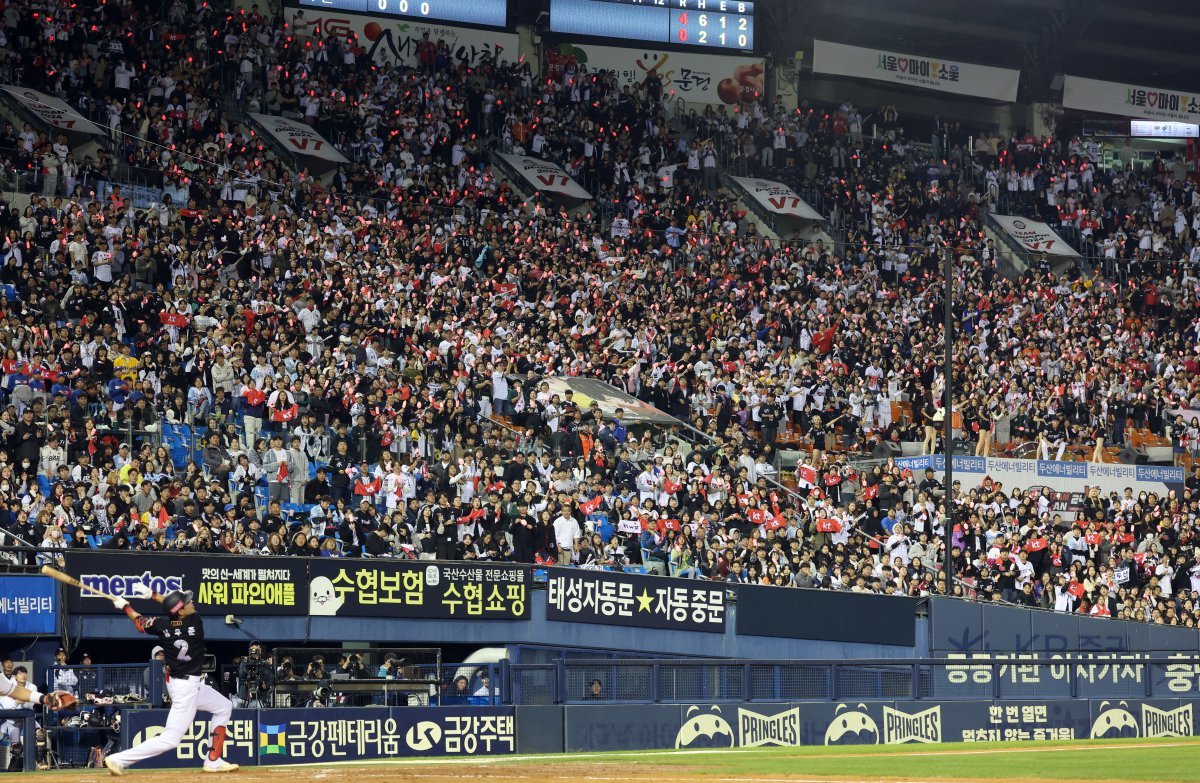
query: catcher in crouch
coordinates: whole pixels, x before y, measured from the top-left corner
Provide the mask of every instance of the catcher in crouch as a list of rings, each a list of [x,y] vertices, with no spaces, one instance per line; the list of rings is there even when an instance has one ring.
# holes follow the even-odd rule
[[[137,762],[175,749],[190,726],[198,709],[211,713],[213,725],[209,750],[203,765],[203,772],[218,773],[235,771],[239,766],[222,760],[222,755],[227,723],[233,710],[231,701],[206,683],[202,671],[205,648],[203,621],[196,611],[191,592],[173,591],[163,597],[142,584],[134,584],[132,597],[152,599],[161,603],[166,613],[164,618],[145,618],[130,607],[127,601],[118,597],[112,599],[113,605],[130,617],[139,631],[161,638],[164,651],[167,674],[167,690],[171,699],[171,707],[162,733],[134,747],[107,757],[104,763],[112,775],[124,775],[126,768]]]

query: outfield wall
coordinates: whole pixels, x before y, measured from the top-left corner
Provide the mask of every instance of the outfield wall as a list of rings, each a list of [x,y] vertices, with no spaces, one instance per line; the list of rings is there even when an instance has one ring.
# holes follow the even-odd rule
[[[224,758],[243,766],[269,766],[398,758],[465,757],[557,752],[583,752],[773,746],[897,744],[956,742],[1182,737],[1199,735],[1197,699],[1129,700],[1115,702],[1094,700],[810,702],[643,705],[600,705],[517,707],[364,707],[360,708],[235,710],[230,723]],[[197,767],[207,749],[207,722],[197,720],[175,752],[139,764],[139,768]],[[123,727],[123,746],[144,741],[160,732],[167,710],[128,710]]]
[[[346,640],[433,645],[453,643],[486,646],[553,643],[558,646],[718,658],[904,658],[989,653],[1200,652],[1200,631],[936,597],[918,598],[732,584],[583,569],[536,569],[522,564],[475,564],[377,560],[221,557],[217,562],[204,555],[67,551],[67,568],[93,586],[123,594],[136,582],[157,588],[194,589],[201,612],[210,619],[232,613],[247,620],[238,627],[209,622],[206,635],[215,641],[330,644]],[[65,607],[71,637],[90,639],[128,638],[129,624],[109,603],[67,590]]]

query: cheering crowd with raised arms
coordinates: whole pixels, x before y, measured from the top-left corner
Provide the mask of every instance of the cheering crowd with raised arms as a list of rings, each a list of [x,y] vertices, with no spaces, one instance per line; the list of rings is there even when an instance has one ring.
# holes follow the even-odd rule
[[[181,3],[10,3],[4,10],[6,63],[16,82],[62,96],[110,129],[113,151],[78,162],[60,141],[17,126],[1,131],[7,171],[28,185],[29,208],[0,205],[4,409],[0,414],[0,514],[10,534],[40,546],[46,563],[67,547],[326,557],[428,557],[628,567],[700,578],[915,595],[937,592],[1194,627],[1200,614],[1200,566],[1193,554],[1200,476],[1178,496],[1089,497],[1079,520],[1053,514],[1046,497],[994,485],[958,491],[955,530],[945,531],[944,486],[889,464],[855,470],[846,461],[885,440],[940,448],[943,252],[956,256],[956,405],[976,454],[991,454],[997,421],[1054,460],[1071,444],[1124,443],[1127,423],[1172,438],[1180,450],[1200,444],[1200,422],[1175,421],[1170,410],[1197,407],[1196,191],[1156,165],[1135,171],[1096,172],[1077,141],[984,138],[969,149],[963,130],[934,119],[931,143],[912,143],[894,110],[881,110],[875,139],[856,106],[786,110],[766,101],[732,112],[671,117],[663,84],[626,85],[579,65],[545,80],[514,55],[468,63],[436,54],[412,67],[369,61],[360,42],[337,40],[288,20]],[[775,174],[822,204],[839,242],[769,240],[753,228],[734,194],[703,170],[711,153],[727,173]],[[1004,207],[1071,223],[1062,232],[1102,260],[1052,275],[1044,258],[1008,277],[983,232],[982,209]],[[353,160],[327,184],[278,164],[239,119],[242,111],[293,112],[341,143]],[[598,378],[696,427],[692,446],[551,391],[550,376]],[[490,164],[493,151],[517,150],[558,161],[597,197],[572,210],[516,192]],[[794,493],[779,483],[778,449],[805,447]],[[140,206],[115,185],[134,171],[162,197]],[[948,586],[938,567],[949,537],[957,580]],[[679,163],[671,183],[656,172]]]

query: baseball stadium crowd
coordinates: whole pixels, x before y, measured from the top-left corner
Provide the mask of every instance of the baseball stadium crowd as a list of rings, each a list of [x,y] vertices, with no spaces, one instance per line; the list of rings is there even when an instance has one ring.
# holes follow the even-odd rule
[[[0,413],[0,516],[11,535],[51,550],[72,547],[297,556],[477,559],[624,567],[709,579],[914,595],[938,593],[1194,627],[1200,617],[1200,470],[1179,495],[1090,494],[1079,513],[1055,513],[1046,497],[993,483],[955,491],[956,525],[947,536],[944,486],[889,463],[850,467],[883,440],[941,450],[942,254],[955,254],[956,406],[975,454],[995,454],[997,424],[1050,460],[1083,443],[1095,461],[1133,425],[1172,439],[1178,462],[1200,446],[1200,420],[1180,421],[1170,411],[1200,408],[1196,357],[1200,195],[1161,165],[1100,171],[1077,140],[975,135],[934,118],[931,138],[913,141],[890,106],[870,123],[854,105],[787,110],[767,102],[673,119],[662,84],[629,87],[573,63],[546,79],[505,56],[461,63],[438,41],[421,47],[415,67],[370,62],[359,42],[337,41],[289,20],[223,11],[224,3],[8,3],[3,11],[6,65],[19,83],[60,95],[111,131],[113,150],[77,162],[63,140],[14,126],[0,131],[8,168],[35,174],[27,209],[0,202],[0,337],[5,407]],[[839,241],[765,239],[718,174],[760,173],[791,182],[823,206]],[[293,112],[342,142],[353,161],[326,183],[276,162],[238,119],[242,111]],[[1000,208],[1048,217],[1086,256],[1057,276],[1044,257],[1008,277],[983,229],[983,210]],[[491,151],[513,149],[558,161],[597,197],[578,209],[520,194],[489,165]],[[552,391],[546,377],[602,379],[694,427],[666,433]],[[128,171],[149,172],[161,198],[138,206],[116,184]],[[780,476],[776,452],[802,446],[796,475]],[[954,583],[938,570],[947,537],[953,550]],[[677,163],[672,183],[656,172]]]

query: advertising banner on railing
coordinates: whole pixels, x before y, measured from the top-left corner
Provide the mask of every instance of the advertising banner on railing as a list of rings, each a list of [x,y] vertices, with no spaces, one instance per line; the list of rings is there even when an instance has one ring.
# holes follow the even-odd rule
[[[58,631],[58,583],[48,577],[36,576],[0,576],[0,635],[56,635]]]
[[[60,98],[29,88],[9,85],[0,85],[1,89],[25,110],[36,116],[39,120],[60,131],[70,134],[84,134],[94,136],[106,136],[105,131],[99,126],[82,116],[72,107]]]
[[[814,40],[813,72],[874,80],[1014,103],[1017,97],[1020,71],[938,58],[933,58],[893,52],[873,48],[852,46],[820,40]]]
[[[591,199],[591,194],[575,181],[560,167],[552,162],[532,157],[512,154],[497,153],[501,159],[537,191],[573,199]]]
[[[1196,666],[1195,647],[1188,653],[1156,652],[1152,653],[1102,652],[1085,654],[1032,652],[1028,653],[947,653],[946,658],[954,663],[936,667],[931,683],[934,697],[945,698],[978,696],[982,691],[997,694],[1002,698],[1035,698],[1049,694],[1085,698],[1101,698],[1123,693],[1161,698],[1184,697],[1200,693],[1200,667]],[[1035,659],[1056,661],[1060,663],[1036,664],[1029,662]]]
[[[771,214],[811,221],[822,221],[822,216],[784,183],[764,179],[733,176],[729,178],[749,194],[761,207]]]
[[[720,633],[726,629],[725,587],[697,580],[667,579],[626,573],[554,568],[549,570],[547,620]]]
[[[518,620],[528,618],[531,571],[527,566],[492,563],[431,563],[418,561],[319,559],[310,561],[308,588],[310,615],[317,616],[411,618],[477,620]]]
[[[611,71],[622,86],[635,87],[644,83],[650,77],[662,81],[664,93],[671,99],[713,105],[728,105],[751,104],[761,99],[765,89],[764,84],[765,65],[763,59],[750,56],[730,56],[688,52],[616,47],[574,43],[560,45],[557,50],[560,55],[573,58],[591,71]]]
[[[187,728],[181,741],[174,750],[139,762],[136,770],[184,767],[200,768],[209,749],[210,726],[208,713],[198,713]],[[222,757],[226,761],[243,767],[256,765],[258,756],[257,711],[249,709],[235,709],[227,725]],[[161,709],[131,709],[123,712],[121,729],[122,737],[121,748],[130,748],[162,734],[168,711]]]
[[[993,214],[992,217],[1004,232],[1021,246],[1025,251],[1065,257],[1079,257],[1079,253],[1072,247],[1046,223],[1025,217],[1011,216]]]
[[[1065,75],[1063,86],[1063,106],[1067,108],[1128,117],[1194,123],[1200,121],[1200,92],[1169,90],[1143,86],[1111,82]]]
[[[199,608],[207,614],[372,617],[444,619],[516,620],[529,618],[530,567],[519,564],[473,563],[441,563],[380,559],[276,558],[225,556],[212,557],[194,554],[127,553],[70,550],[65,553],[67,570],[87,585],[105,593],[128,597],[134,583],[142,583],[163,594],[175,589],[192,590]],[[73,613],[108,614],[113,610],[108,600],[71,589],[66,607]]]
[[[774,703],[701,703],[678,705],[639,705],[637,709],[618,707],[566,706],[565,751],[590,752],[660,749],[709,749],[772,746],[811,746],[928,744],[946,742],[1032,742],[1083,739],[1197,737],[1197,702],[1185,699],[1127,700],[1046,699],[1014,701],[875,701],[845,698],[836,701]],[[620,722],[624,730],[608,728]]]
[[[200,611],[207,615],[233,613],[240,615],[305,615],[308,606],[305,588],[307,581],[306,561],[302,559],[229,556],[209,556],[197,554],[133,553],[67,550],[64,555],[67,571],[88,586],[109,594],[128,598],[135,583],[143,584],[162,594],[179,589],[193,591]],[[114,610],[108,600],[79,590],[67,589],[67,607],[70,612],[84,614],[110,614]],[[142,611],[150,611],[151,604],[141,606],[135,598],[134,607]]]
[[[227,728],[223,759],[243,767],[341,761],[359,761],[400,757],[471,756],[511,754],[516,750],[516,724],[512,707],[408,707],[402,708],[366,707],[362,708],[235,710]],[[199,766],[208,750],[208,716],[203,714],[193,721],[176,750],[139,763],[137,769],[155,769]],[[124,748],[135,746],[162,733],[168,710],[127,710],[122,728]]]
[[[1026,460],[968,456],[954,456],[954,474],[965,489],[979,487],[986,478],[1002,483],[1006,493],[1017,487],[1025,491],[1036,490],[1049,496],[1053,511],[1070,512],[1073,505],[1082,505],[1082,493],[1098,486],[1104,495],[1114,491],[1123,495],[1125,487],[1133,488],[1135,497],[1142,490],[1155,492],[1162,496],[1171,488],[1182,494],[1184,468],[1146,465],[1098,464],[1064,461]],[[895,464],[917,473],[931,466],[940,480],[945,472],[945,455],[899,458]],[[1072,493],[1081,495],[1073,500]]]
[[[305,8],[303,16],[295,18],[296,28],[303,34],[312,35],[312,31],[319,30],[324,37],[334,37],[344,40],[351,38],[366,48],[366,57],[373,62],[418,66],[417,49],[426,33],[434,44],[444,40],[451,53],[452,63],[465,63],[475,68],[488,60],[518,62],[519,56],[519,35],[498,30],[487,30],[424,22],[410,18],[402,19],[343,13],[331,9]]]
[[[512,707],[469,707],[411,708],[342,708],[322,710],[272,709],[261,710],[258,715],[258,764],[263,765],[292,764],[421,756],[449,756],[454,757],[511,754],[515,752],[516,730]]]
[[[313,128],[302,122],[282,117],[250,112],[247,116],[276,144],[290,154],[305,160],[318,173],[332,169],[349,162],[347,158]]]

